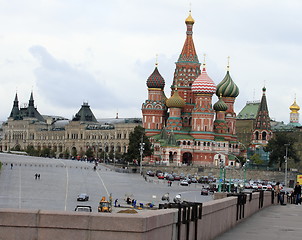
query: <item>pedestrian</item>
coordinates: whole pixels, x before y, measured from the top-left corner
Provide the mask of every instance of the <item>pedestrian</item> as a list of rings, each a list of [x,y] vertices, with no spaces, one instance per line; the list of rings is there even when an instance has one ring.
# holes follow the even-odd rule
[[[275,192],[275,194],[277,197],[277,198],[281,205],[287,205],[284,203],[284,199],[282,198],[281,191],[280,183],[278,182],[277,182],[274,188]]]
[[[300,182],[297,182],[294,189],[295,200],[295,204],[298,205],[298,204],[301,205],[301,187],[299,183]]]
[[[38,174],[36,172],[35,177],[36,181],[37,180]]]
[[[13,163],[11,163],[11,170],[13,167]]]
[[[38,174],[38,179],[40,179],[40,174]]]
[[[115,207],[117,207],[117,205],[118,199],[115,199],[114,204]]]

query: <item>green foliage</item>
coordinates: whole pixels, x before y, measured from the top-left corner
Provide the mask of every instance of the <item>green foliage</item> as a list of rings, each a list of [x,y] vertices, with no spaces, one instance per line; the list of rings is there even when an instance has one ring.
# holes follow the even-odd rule
[[[21,148],[19,144],[17,145],[10,150],[14,151],[21,151]]]
[[[259,154],[255,153],[254,155],[250,157],[250,160],[252,160],[252,163],[255,164],[260,165],[264,163],[265,162],[261,159]]]
[[[41,150],[40,156],[43,157],[49,157],[50,155],[50,148],[46,147],[42,147],[44,148]]]
[[[125,156],[126,160],[132,162],[134,159],[139,160],[140,160],[140,144],[141,142],[145,143],[144,147],[143,156],[148,156],[152,155],[153,151],[151,148],[151,144],[148,138],[145,134],[145,130],[144,128],[140,126],[136,126],[134,129],[134,131],[130,133],[129,138],[129,142],[128,151],[126,155]]]
[[[35,149],[34,146],[30,145],[28,146],[27,147],[26,151],[28,155],[33,156],[40,156],[40,151]]]
[[[77,155],[77,151],[75,147],[73,148],[72,148],[71,152],[71,156],[74,157],[78,156]]]
[[[85,155],[86,155],[88,159],[89,159],[93,158],[94,154],[91,148],[89,147],[86,151]]]
[[[269,151],[270,153],[269,165],[271,166],[273,165],[277,165],[281,168],[285,161],[286,151],[286,145],[284,144],[289,144],[287,147],[287,155],[288,159],[291,159],[295,161],[293,162],[299,162],[300,160],[294,147],[294,145],[297,140],[291,137],[285,133],[275,133],[273,139],[269,140],[268,144],[265,148],[265,151]]]
[[[68,159],[70,156],[69,151],[66,149],[63,153],[63,157],[64,159]]]

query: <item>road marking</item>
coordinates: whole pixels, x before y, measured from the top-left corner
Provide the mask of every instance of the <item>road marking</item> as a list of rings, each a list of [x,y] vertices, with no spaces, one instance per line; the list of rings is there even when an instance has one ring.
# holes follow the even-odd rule
[[[22,194],[21,190],[22,192],[21,185],[21,168],[19,168],[19,209],[21,209],[21,192]]]
[[[64,210],[66,211],[67,209],[67,205],[68,191],[69,179],[68,168],[67,168],[65,163],[61,160],[60,160],[63,165],[65,166],[66,172],[66,180],[65,195],[65,206]]]
[[[104,187],[108,197],[110,196],[110,195],[105,185],[103,180],[97,170],[96,172],[98,176],[102,182],[103,186]]]

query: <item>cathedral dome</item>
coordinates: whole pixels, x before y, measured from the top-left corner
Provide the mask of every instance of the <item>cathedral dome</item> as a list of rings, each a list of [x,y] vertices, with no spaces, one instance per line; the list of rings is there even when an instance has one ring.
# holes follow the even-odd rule
[[[216,90],[216,86],[212,79],[209,77],[206,71],[205,67],[204,67],[201,74],[196,78],[192,85],[192,92],[195,94],[214,94]]]
[[[157,67],[156,66],[153,72],[149,77],[150,78],[148,78],[146,83],[148,88],[159,88],[163,89],[165,85],[165,81],[164,79],[159,72]]]
[[[213,109],[216,111],[226,111],[228,108],[227,104],[223,101],[221,97],[220,97],[218,101],[213,105]]]
[[[185,106],[185,102],[183,98],[179,96],[178,92],[176,89],[174,93],[168,100],[167,98],[166,103],[167,107],[172,108],[183,108]]]
[[[190,10],[189,16],[186,18],[185,23],[188,24],[194,24],[195,22],[196,21],[192,18],[191,13],[191,12]]]
[[[293,104],[290,106],[290,111],[291,109],[292,113],[297,113],[300,109],[300,108],[296,103],[296,99]]]
[[[239,90],[238,86],[234,83],[229,73],[229,71],[227,71],[226,75],[222,81],[217,85],[216,95],[219,97],[221,94],[223,98],[224,97],[234,97],[234,98],[238,96],[239,94]]]

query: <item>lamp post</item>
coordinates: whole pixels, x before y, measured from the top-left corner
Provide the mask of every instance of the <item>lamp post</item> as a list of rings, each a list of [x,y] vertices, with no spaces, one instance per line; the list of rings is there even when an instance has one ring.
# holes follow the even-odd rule
[[[287,185],[287,167],[288,153],[288,147],[291,145],[289,144],[284,144],[285,148],[286,148],[285,155],[285,183],[284,184],[286,188]]]
[[[142,174],[142,164],[143,154],[145,143],[143,141],[143,136],[140,144],[140,174]]]
[[[222,160],[220,163],[220,168],[219,181],[218,192],[221,192],[222,188],[222,177],[224,166],[223,167],[224,164]]]

